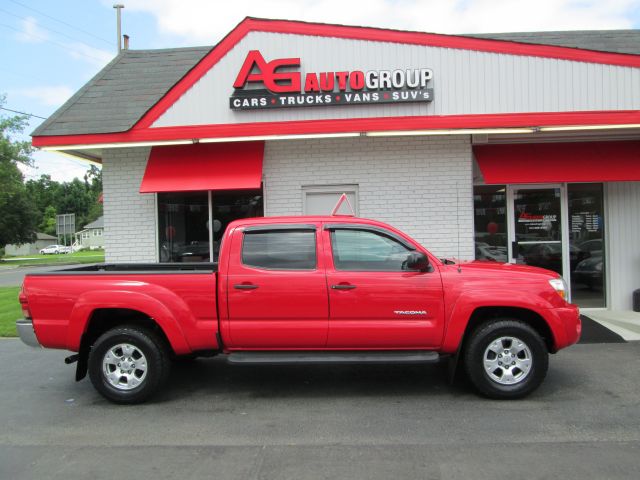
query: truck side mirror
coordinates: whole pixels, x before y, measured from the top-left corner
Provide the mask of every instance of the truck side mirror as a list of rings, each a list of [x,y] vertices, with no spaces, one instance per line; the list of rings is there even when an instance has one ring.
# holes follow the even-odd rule
[[[416,270],[425,272],[427,271],[431,271],[431,267],[428,258],[424,253],[415,251],[408,254],[406,265],[409,270]]]

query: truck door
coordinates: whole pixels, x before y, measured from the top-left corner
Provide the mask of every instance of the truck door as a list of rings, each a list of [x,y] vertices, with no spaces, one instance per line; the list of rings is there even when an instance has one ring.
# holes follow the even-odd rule
[[[331,348],[429,348],[439,346],[442,341],[444,325],[443,290],[440,275],[437,269],[423,272],[407,270],[406,263],[408,255],[417,248],[391,231],[375,226],[342,224],[324,225],[323,237],[325,244],[330,305],[329,332],[327,346]]]
[[[229,338],[226,345],[231,348],[267,349],[274,348],[322,348],[326,345],[328,326],[328,298],[323,257],[319,255],[321,239],[318,233],[319,224],[271,224],[245,227],[242,231],[234,235],[230,253],[227,280],[227,298]]]

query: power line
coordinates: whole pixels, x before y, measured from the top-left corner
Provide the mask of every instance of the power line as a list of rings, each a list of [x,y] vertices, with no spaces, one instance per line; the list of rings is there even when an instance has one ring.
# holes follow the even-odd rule
[[[73,41],[77,41],[91,48],[93,48],[92,46],[87,44],[79,38],[71,36],[67,34],[51,28],[43,25],[39,25],[39,27],[54,33],[60,35]],[[16,14],[7,10],[0,8],[0,12],[4,12],[4,13],[24,21],[29,21],[29,19]],[[30,35],[29,33],[25,33],[25,35]]]
[[[34,76],[19,72],[11,71],[0,67],[0,71],[1,71],[10,75],[12,75],[28,79],[35,80],[39,82],[46,83],[51,80],[46,80],[46,81],[42,78]]]
[[[24,112],[6,108],[4,107],[0,107],[0,110],[5,110],[14,113],[31,117],[41,118],[40,119],[46,120],[46,117],[44,117],[37,115]]]
[[[50,19],[60,23],[66,26],[88,35],[100,40],[112,46],[112,42],[80,28],[70,24],[62,20],[56,18],[43,12],[31,7],[24,4],[15,0],[9,0],[13,3],[22,6],[22,7],[37,13]]]
[[[62,48],[67,52],[71,51],[75,53],[101,62],[105,60],[85,53],[78,50],[74,50],[69,48],[69,46],[48,38],[34,33],[29,33],[28,35],[39,39],[42,41],[50,43],[58,46]],[[1,26],[8,28],[19,33],[24,34],[23,31],[10,25],[0,23],[0,27]]]

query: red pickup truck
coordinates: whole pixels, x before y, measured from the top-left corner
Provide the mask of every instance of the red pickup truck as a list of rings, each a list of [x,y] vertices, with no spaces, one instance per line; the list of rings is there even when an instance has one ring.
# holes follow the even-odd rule
[[[106,264],[26,276],[20,296],[24,318],[16,324],[22,340],[29,345],[71,350],[67,363],[77,362],[76,380],[86,377],[87,370],[94,387],[108,399],[120,403],[142,403],[167,380],[172,359],[224,354],[229,362],[247,364],[330,363],[429,363],[448,358],[453,372],[460,362],[476,389],[491,398],[517,398],[525,396],[541,384],[548,368],[548,354],[577,342],[581,331],[578,307],[565,301],[566,285],[556,273],[538,268],[491,262],[456,262],[438,259],[403,232],[377,221],[340,216],[252,218],[231,222],[224,235],[218,263],[196,264]]]

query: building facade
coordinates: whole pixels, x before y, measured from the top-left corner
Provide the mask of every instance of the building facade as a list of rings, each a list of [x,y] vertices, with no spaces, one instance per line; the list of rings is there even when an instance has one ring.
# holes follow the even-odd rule
[[[328,214],[342,193],[346,193],[357,215],[386,221],[406,231],[439,257],[522,263],[555,270],[570,282],[572,300],[583,307],[631,309],[632,291],[640,287],[640,84],[640,35],[635,31],[524,35],[520,38],[452,36],[283,21],[245,19],[215,47],[123,52],[32,134],[36,146],[79,156],[103,164],[105,247],[108,262],[176,262],[215,261],[222,233],[229,221],[246,216]]]
[[[39,253],[41,249],[58,242],[58,238],[41,232],[37,232],[35,242],[18,245],[16,244],[7,244],[5,247],[5,256],[11,256],[34,255]]]
[[[91,250],[104,248],[104,216],[102,216],[89,224],[85,225],[83,229],[75,233],[75,237],[74,248],[81,249],[89,249]]]

